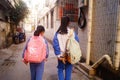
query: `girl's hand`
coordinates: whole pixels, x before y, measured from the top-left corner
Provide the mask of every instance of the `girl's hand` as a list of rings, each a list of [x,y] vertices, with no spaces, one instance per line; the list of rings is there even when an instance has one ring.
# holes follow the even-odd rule
[[[28,63],[29,62],[23,59],[23,61],[27,66]]]
[[[66,63],[66,59],[63,57],[61,57],[57,58],[65,64]]]

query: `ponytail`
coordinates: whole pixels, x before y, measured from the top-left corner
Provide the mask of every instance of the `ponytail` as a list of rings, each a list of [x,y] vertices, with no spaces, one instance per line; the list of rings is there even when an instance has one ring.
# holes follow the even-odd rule
[[[35,30],[34,35],[35,36],[39,36],[40,32],[39,34],[39,31]]]
[[[37,26],[37,28],[34,33],[34,36],[40,36],[38,35],[42,32],[45,32],[45,30],[43,26],[41,25],[39,26]]]

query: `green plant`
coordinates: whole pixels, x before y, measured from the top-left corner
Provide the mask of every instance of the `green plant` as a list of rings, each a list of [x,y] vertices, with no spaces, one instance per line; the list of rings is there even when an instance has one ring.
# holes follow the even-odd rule
[[[26,2],[24,2],[21,0],[20,0],[18,4],[15,5],[15,9],[11,10],[10,13],[10,21],[14,23],[16,25],[18,25],[20,21],[24,19],[26,16],[27,18],[27,16],[29,12],[27,5],[24,3]]]

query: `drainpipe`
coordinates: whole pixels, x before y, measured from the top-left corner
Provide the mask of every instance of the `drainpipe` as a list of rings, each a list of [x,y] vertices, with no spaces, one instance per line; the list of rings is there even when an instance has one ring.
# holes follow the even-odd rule
[[[95,63],[91,66],[94,70],[95,69],[101,64],[105,61],[107,60],[111,67],[113,68],[113,66],[110,56],[106,55],[105,55],[101,58]]]
[[[118,26],[116,30],[117,30],[116,36],[117,34],[116,40],[116,44],[115,57],[114,61],[115,65],[114,63],[115,69],[116,70],[118,70],[120,65],[120,4],[118,7],[118,13],[117,22]]]
[[[114,67],[115,65],[115,70],[118,70],[119,69],[120,61],[120,53],[116,52],[115,53],[115,60]],[[119,44],[120,44],[120,43],[119,42]],[[118,47],[118,46],[117,45],[117,47]]]
[[[89,66],[90,60],[90,54],[91,50],[90,52],[91,48],[91,44],[92,30],[92,22],[93,8],[93,0],[89,0],[89,5],[88,18],[88,27],[89,25],[88,29],[89,27],[88,32],[88,39],[87,52],[86,64],[88,64]]]

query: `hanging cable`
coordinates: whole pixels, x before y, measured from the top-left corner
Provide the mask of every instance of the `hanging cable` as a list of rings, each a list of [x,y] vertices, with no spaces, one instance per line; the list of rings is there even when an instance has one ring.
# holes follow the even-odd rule
[[[78,15],[80,15],[78,20],[78,24],[79,28],[83,29],[83,27],[84,29],[87,23],[85,15],[83,9],[85,8],[81,7],[80,8],[80,14]]]

